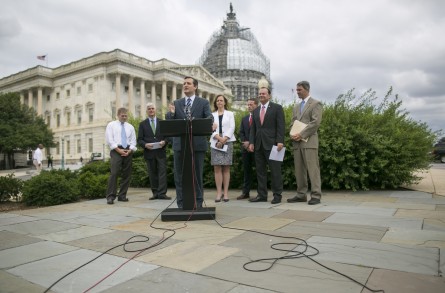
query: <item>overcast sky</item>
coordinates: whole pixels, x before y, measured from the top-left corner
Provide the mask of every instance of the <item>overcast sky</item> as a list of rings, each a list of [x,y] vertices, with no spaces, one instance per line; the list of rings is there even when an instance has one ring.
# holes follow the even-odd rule
[[[46,62],[37,60],[36,56],[47,54],[48,66],[52,68],[101,52],[111,51],[117,48],[151,60],[167,59],[182,64],[196,64],[206,44],[213,32],[220,28],[232,2],[240,26],[249,27],[261,45],[263,53],[270,59],[274,97],[287,101],[292,99],[292,90],[299,80],[310,80],[312,96],[330,104],[341,94],[353,88],[358,96],[371,87],[382,98],[391,86],[402,99],[404,107],[414,120],[426,122],[432,130],[445,129],[445,0],[332,0],[143,0],[2,0],[0,12],[0,78],[40,65],[46,66]]]

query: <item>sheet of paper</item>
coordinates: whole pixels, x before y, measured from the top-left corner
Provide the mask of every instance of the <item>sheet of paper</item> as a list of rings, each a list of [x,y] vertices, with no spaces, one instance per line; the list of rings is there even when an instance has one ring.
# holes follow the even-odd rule
[[[301,133],[303,130],[303,129],[308,125],[298,120],[295,120],[292,127],[290,131],[290,134],[291,136],[297,134],[297,133]],[[307,137],[306,139],[300,139],[305,142],[309,141],[308,140]]]
[[[228,148],[228,146],[229,145],[225,144],[222,149],[217,147],[216,146],[217,140],[213,139],[211,141],[211,148],[215,149],[219,151],[227,152]]]
[[[270,155],[269,160],[281,161],[281,163],[284,159],[285,151],[286,148],[284,147],[279,151],[277,150],[277,146],[274,145],[272,148]]]
[[[152,146],[152,151],[153,149],[157,149],[161,148],[161,146],[160,142],[153,142],[155,143],[150,143],[148,144]]]

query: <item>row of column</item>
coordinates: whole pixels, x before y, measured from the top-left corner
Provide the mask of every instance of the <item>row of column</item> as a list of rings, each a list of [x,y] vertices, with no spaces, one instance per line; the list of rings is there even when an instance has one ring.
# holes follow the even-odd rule
[[[43,89],[40,87],[38,87],[37,92],[37,108],[36,110],[38,115],[42,115],[43,111]],[[29,108],[34,107],[33,104],[33,93],[32,89],[29,89],[28,92],[28,106]],[[20,92],[20,100],[21,104],[24,104],[25,97],[23,92]]]

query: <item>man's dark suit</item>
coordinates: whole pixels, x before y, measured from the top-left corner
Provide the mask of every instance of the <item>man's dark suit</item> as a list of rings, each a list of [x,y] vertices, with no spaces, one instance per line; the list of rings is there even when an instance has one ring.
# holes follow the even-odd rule
[[[205,154],[208,149],[208,137],[204,136],[193,136],[193,143],[195,174],[194,174],[196,186],[196,198],[197,208],[202,207],[203,197],[203,171]],[[174,165],[175,172],[174,172],[177,200],[177,204],[179,208],[182,208],[183,204],[182,183],[183,163],[183,154],[181,150],[181,137],[173,137]],[[197,96],[196,95],[191,107],[191,118],[212,118],[209,101]],[[174,100],[175,113],[167,113],[167,119],[186,119],[185,107],[186,103],[186,98],[181,98],[175,101]]]
[[[150,150],[145,148],[145,144],[163,141],[164,137],[160,135],[159,119],[157,119],[155,132],[154,134],[148,117],[147,119],[141,122],[139,126],[138,137],[137,141],[140,146],[144,148],[144,158],[146,161],[149,175],[150,183],[153,194],[153,198],[159,198],[166,197],[167,187],[167,181],[166,168],[167,164],[166,157],[166,146],[156,149]]]
[[[280,143],[284,144],[285,120],[282,106],[272,102],[269,102],[264,118],[263,124],[261,126],[260,113],[263,106],[261,103],[253,112],[253,123],[250,132],[249,140],[250,144],[254,144],[255,158],[258,186],[257,190],[259,198],[267,199],[268,192],[267,189],[267,166],[268,164],[271,172],[271,185],[273,194],[280,197],[283,190],[283,186],[281,168],[282,162],[271,160],[269,160],[270,153],[273,145]]]
[[[242,191],[242,195],[249,195],[252,183],[252,179],[253,167],[255,158],[254,153],[250,152],[243,147],[242,148],[242,155],[244,174],[244,179]],[[241,122],[239,134],[241,142],[249,141],[250,130],[251,126],[249,124],[249,120],[250,114],[244,117],[243,117]]]

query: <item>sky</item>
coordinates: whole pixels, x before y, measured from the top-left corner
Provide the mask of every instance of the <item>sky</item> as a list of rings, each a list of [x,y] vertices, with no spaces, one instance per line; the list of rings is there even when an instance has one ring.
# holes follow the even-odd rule
[[[333,103],[338,96],[352,89],[355,95],[360,96],[368,89],[374,90],[381,99],[391,87],[402,101],[402,106],[413,120],[426,123],[432,131],[443,129],[445,134],[445,30],[445,1],[441,0],[274,0],[66,0],[3,0],[0,12],[0,79],[38,65],[54,68],[98,53],[119,49],[153,61],[165,58],[182,65],[197,64],[205,46],[211,35],[221,27],[231,2],[240,26],[249,27],[261,45],[262,51],[270,60],[273,97],[285,102],[290,102],[294,99],[292,91],[298,81],[305,80],[311,82],[311,96],[326,103]],[[37,60],[37,55],[47,55],[47,61]]]

